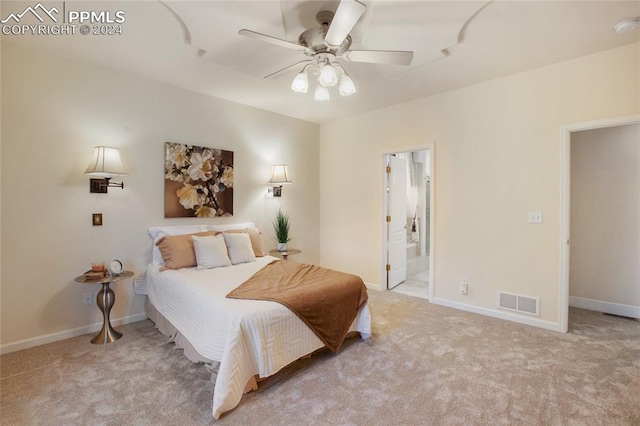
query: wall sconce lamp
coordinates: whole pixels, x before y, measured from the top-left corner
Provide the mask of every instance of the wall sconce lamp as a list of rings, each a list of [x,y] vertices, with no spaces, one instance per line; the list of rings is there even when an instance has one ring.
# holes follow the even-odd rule
[[[97,176],[102,178],[90,178],[90,193],[108,193],[108,187],[117,187],[124,188],[124,182],[111,182],[110,179],[116,176],[128,176],[123,166],[120,157],[119,149],[103,146],[95,146],[93,157],[84,175]]]
[[[268,193],[273,193],[273,197],[281,197],[282,189],[283,184],[289,184],[293,183],[289,177],[288,168],[287,164],[277,164],[273,166],[272,176],[268,183],[273,187],[268,189]]]

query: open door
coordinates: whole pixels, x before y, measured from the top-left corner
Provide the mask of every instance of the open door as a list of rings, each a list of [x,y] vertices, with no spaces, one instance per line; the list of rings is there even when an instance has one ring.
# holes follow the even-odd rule
[[[387,190],[388,202],[387,225],[387,288],[391,289],[406,280],[407,274],[407,194],[406,190],[407,182],[406,161],[393,155],[388,155],[387,170]]]

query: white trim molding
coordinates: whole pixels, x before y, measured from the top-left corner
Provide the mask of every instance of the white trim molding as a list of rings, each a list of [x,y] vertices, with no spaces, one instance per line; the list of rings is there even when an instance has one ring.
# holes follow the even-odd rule
[[[561,332],[560,324],[527,316],[523,316],[516,314],[478,306],[466,304],[445,299],[439,298],[434,298],[433,303],[438,305],[445,306],[468,312],[470,312],[495,318],[509,321],[535,327],[557,332]]]
[[[368,290],[372,290],[379,291],[383,290],[381,285],[371,283],[367,282],[364,282],[365,286]]]
[[[0,354],[4,354],[34,347],[87,334],[96,332],[102,328],[104,322],[100,321],[90,325],[62,331],[6,344],[0,346]],[[140,313],[120,318],[111,320],[112,326],[118,326],[148,319],[146,313]]]
[[[570,296],[569,299],[569,306],[588,310],[611,314],[632,318],[640,319],[640,306],[634,306],[609,302],[585,298],[580,297]]]

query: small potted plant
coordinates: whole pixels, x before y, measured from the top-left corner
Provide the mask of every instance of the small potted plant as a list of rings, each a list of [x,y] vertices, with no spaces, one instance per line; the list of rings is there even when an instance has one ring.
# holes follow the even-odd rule
[[[278,241],[278,252],[286,252],[287,248],[287,243],[290,239],[289,235],[290,227],[290,221],[288,215],[280,209],[279,210],[273,223],[277,241]]]

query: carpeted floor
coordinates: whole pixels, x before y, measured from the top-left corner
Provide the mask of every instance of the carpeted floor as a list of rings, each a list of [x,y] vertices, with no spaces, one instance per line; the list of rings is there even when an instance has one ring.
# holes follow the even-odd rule
[[[89,335],[0,356],[0,416],[2,425],[227,425],[640,425],[640,322],[572,308],[569,334],[555,333],[430,304],[425,300],[388,292],[370,292],[374,336],[366,341],[351,339],[337,356],[326,351],[299,361],[261,383],[259,391],[245,395],[239,406],[214,423],[211,412],[213,386],[206,366],[191,363],[146,320],[119,328],[125,336],[113,344],[98,346],[89,344]]]

